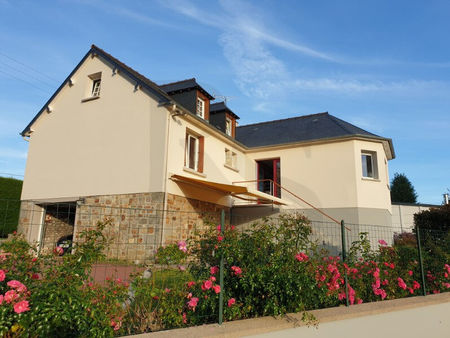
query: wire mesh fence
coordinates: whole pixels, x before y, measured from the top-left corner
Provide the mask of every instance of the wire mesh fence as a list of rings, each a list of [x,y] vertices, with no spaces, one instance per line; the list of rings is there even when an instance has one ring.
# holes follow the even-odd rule
[[[129,306],[148,311],[143,316],[155,318],[142,324],[142,317],[127,333],[153,331],[175,327],[168,324],[155,314],[167,305],[167,299],[162,296],[166,293],[178,294],[189,293],[189,284],[196,280],[196,270],[191,269],[197,259],[197,269],[202,258],[198,249],[193,256],[190,246],[194,247],[203,238],[217,242],[217,249],[220,253],[219,245],[229,233],[223,233],[232,223],[235,233],[248,235],[235,238],[242,240],[256,240],[252,234],[261,222],[273,228],[283,227],[285,220],[282,215],[276,215],[264,220],[235,215],[228,211],[218,211],[201,212],[147,208],[115,207],[108,205],[90,205],[77,202],[20,204],[16,201],[0,202],[0,236],[4,242],[18,223],[18,230],[28,242],[35,244],[40,255],[52,254],[55,250],[62,256],[71,255],[83,241],[83,232],[95,229],[98,223],[104,224],[103,233],[107,242],[101,259],[94,262],[90,275],[93,282],[103,286],[113,279],[131,284]],[[445,268],[449,262],[450,252],[450,231],[421,230],[418,236],[417,231],[390,226],[328,222],[323,220],[311,220],[306,223],[308,230],[306,234],[310,247],[298,247],[313,260],[322,261],[332,256],[349,265],[367,260],[364,250],[370,250],[371,260],[382,258],[383,248],[395,248],[398,255],[411,262],[417,279],[427,293],[445,291]],[[227,285],[227,274],[240,277],[237,266],[226,267],[232,264],[239,264],[231,253],[230,257],[213,257],[214,264],[206,263],[205,270],[218,268],[216,272],[211,270],[210,284],[205,279],[201,287],[210,290],[218,290],[199,299],[195,297],[187,298],[180,304],[188,304],[188,308],[194,309],[208,299],[208,311],[197,310],[195,320],[191,319],[190,324],[221,322],[225,316],[229,319],[252,317],[255,313],[249,310],[243,317],[229,314],[230,299],[221,299],[223,293],[230,295],[235,286]],[[351,288],[347,283],[347,275],[351,270],[345,270],[345,282],[343,274],[337,281],[342,280],[345,296],[339,296],[339,300],[351,298]],[[305,230],[303,222],[297,233],[293,232],[287,235],[295,237]],[[286,237],[273,237],[265,240],[282,242]],[[323,303],[318,307],[333,306],[337,302]],[[263,256],[273,254],[273,246],[270,251],[262,252]],[[251,261],[254,257],[242,257],[240,261]],[[393,264],[391,260],[380,261],[379,264]],[[295,256],[300,263],[307,256]],[[181,326],[187,323],[188,318],[182,317]],[[317,276],[317,270],[307,272]],[[266,280],[268,290],[272,281]],[[185,316],[186,312],[179,312],[178,316]],[[179,252],[190,253],[181,257]],[[405,271],[411,268],[405,263]],[[322,278],[312,275],[313,280]],[[382,290],[380,286],[372,290]],[[310,250],[313,244],[316,251]]]

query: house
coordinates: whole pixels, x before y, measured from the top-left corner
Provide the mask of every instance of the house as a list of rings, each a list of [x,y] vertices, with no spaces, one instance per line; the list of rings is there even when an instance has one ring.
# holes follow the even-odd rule
[[[202,213],[216,213],[220,209],[232,210],[234,219],[255,218],[289,209],[300,209],[312,217],[323,217],[312,206],[333,218],[351,223],[390,225],[391,213],[387,162],[395,157],[392,141],[366,131],[327,113],[314,114],[247,125],[238,126],[239,117],[225,102],[214,102],[214,97],[193,78],[173,83],[158,85],[94,45],[20,134],[30,143],[22,194],[22,209],[19,228],[30,241],[49,242],[49,235],[55,240],[75,234],[92,225],[94,215],[100,216],[107,210],[128,223],[129,227],[146,228],[144,239],[140,229],[126,234],[118,227],[116,233],[125,243],[151,243],[157,245],[185,236]],[[153,213],[143,222],[130,213],[119,215],[117,210],[125,208]],[[182,216],[174,211],[189,212],[190,217]]]

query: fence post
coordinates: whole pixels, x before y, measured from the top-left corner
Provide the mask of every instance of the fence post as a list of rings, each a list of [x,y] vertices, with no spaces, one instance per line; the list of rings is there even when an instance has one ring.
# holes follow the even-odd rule
[[[425,278],[423,262],[421,246],[420,232],[419,227],[417,224],[416,226],[417,242],[418,254],[420,269],[422,284],[422,288],[423,296],[426,296],[426,289]]]
[[[343,264],[346,263],[346,244],[345,229],[345,225],[344,220],[341,220],[341,231],[342,251],[342,258]],[[344,275],[345,285],[346,303],[347,308],[349,305],[349,292],[348,283],[347,270],[344,265]]]
[[[219,316],[218,321],[219,325],[222,325],[223,321],[223,304],[224,282],[224,258],[222,253],[220,260],[219,285],[220,283],[219,304]],[[225,212],[222,208],[221,214],[220,225],[220,233],[222,237],[224,231],[225,225]]]

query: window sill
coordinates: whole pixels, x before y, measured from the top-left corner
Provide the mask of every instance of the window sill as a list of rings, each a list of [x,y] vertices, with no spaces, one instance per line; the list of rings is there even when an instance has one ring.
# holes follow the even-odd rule
[[[99,96],[94,96],[86,98],[85,98],[80,101],[82,102],[86,102],[98,99],[101,97]]]
[[[192,169],[187,167],[183,167],[183,170],[190,173],[201,177],[206,178],[206,174],[198,172],[198,171]]]
[[[362,180],[365,181],[380,182],[381,182],[381,180],[377,178],[363,177],[362,176]]]
[[[225,164],[224,163],[224,167],[225,167],[236,172],[239,172],[239,170],[229,165]]]

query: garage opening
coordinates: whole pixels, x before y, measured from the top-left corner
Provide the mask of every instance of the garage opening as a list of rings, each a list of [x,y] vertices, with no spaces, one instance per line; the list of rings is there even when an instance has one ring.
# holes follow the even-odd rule
[[[63,254],[70,253],[72,248],[76,211],[77,206],[76,202],[66,202],[62,203],[46,204],[42,206],[45,208],[45,215],[41,240],[41,251],[44,250],[47,252],[54,250],[58,246],[63,249]]]

